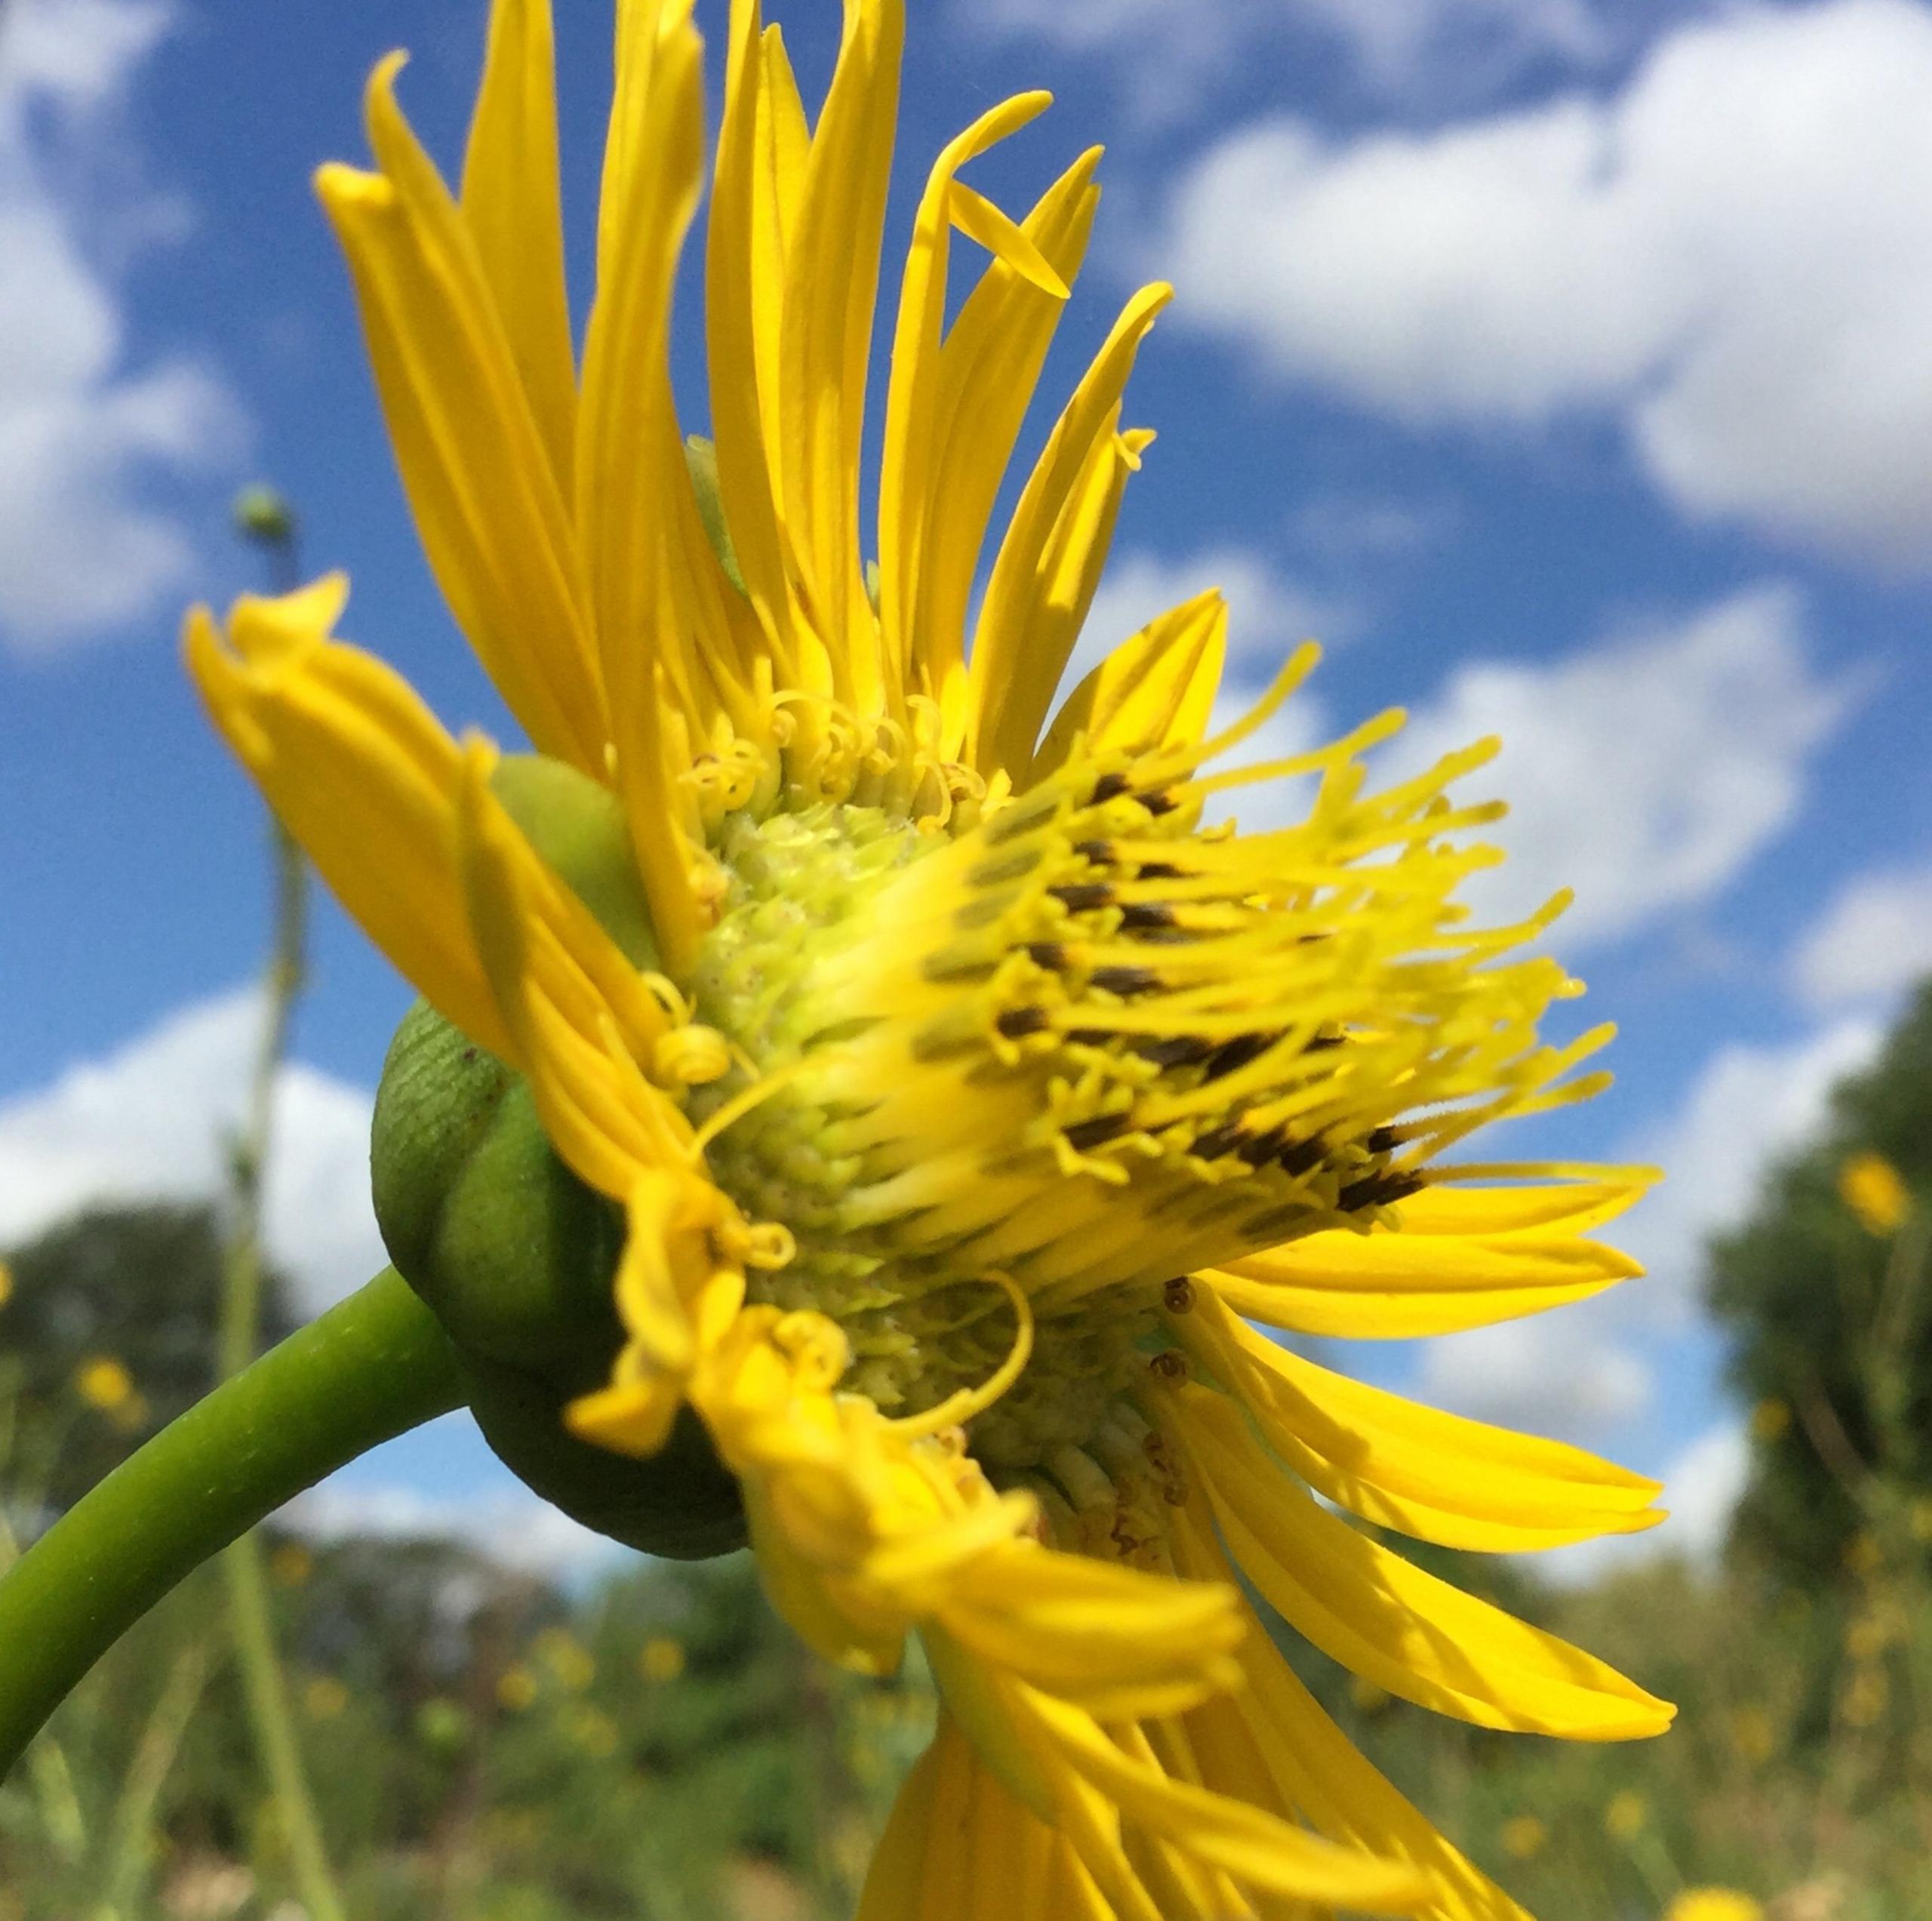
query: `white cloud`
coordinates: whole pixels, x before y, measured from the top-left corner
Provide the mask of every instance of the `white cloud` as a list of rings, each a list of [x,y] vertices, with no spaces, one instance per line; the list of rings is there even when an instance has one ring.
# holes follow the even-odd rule
[[[1932,870],[1920,868],[1870,874],[1854,879],[1841,891],[1799,947],[1792,962],[1793,980],[1801,993],[1815,1005],[1829,1005],[1857,1000],[1886,999],[1932,973]]]
[[[1786,1044],[1735,1044],[1719,1049],[1706,1064],[1675,1116],[1629,1143],[1628,1157],[1663,1166],[1668,1178],[1620,1227],[1617,1240],[1645,1264],[1650,1275],[1629,1298],[1657,1322],[1681,1321],[1694,1312],[1703,1245],[1709,1236],[1741,1221],[1755,1201],[1761,1179],[1780,1156],[1801,1145],[1825,1121],[1831,1088],[1875,1057],[1884,1036],[1877,1022],[1851,1017]]]
[[[20,1242],[94,1202],[216,1198],[223,1189],[224,1147],[239,1122],[262,1014],[259,993],[245,989],[184,1008],[114,1052],[72,1066],[45,1087],[0,1102],[0,1245]],[[284,1067],[277,1085],[274,1141],[266,1197],[266,1235],[271,1260],[294,1282],[300,1309],[311,1314],[348,1294],[386,1262],[369,1199],[368,1131],[372,1097],[366,1091],[298,1062]]]
[[[214,375],[189,358],[142,359],[131,352],[116,254],[180,225],[181,209],[140,182],[119,125],[131,79],[172,21],[168,8],[134,0],[14,0],[0,13],[0,645],[37,652],[140,617],[183,583],[194,556],[179,515],[148,497],[146,485],[156,476],[192,473],[234,457],[243,433],[238,407]],[[91,194],[89,186],[104,170],[112,177],[111,192]]]
[[[1372,93],[1404,99],[1490,94],[1536,60],[1554,59],[1566,66],[1595,66],[1626,44],[1654,6],[1602,8],[1588,0],[1293,0],[1262,6],[1245,0],[977,0],[954,9],[961,26],[975,34],[1024,38],[1109,66],[1131,115],[1143,123],[1164,124],[1195,114],[1245,62],[1339,51],[1358,85]]]
[[[1577,1310],[1475,1330],[1432,1341],[1425,1350],[1417,1390],[1423,1399],[1478,1419],[1588,1442],[1642,1412],[1649,1403],[1653,1384],[1649,1365],[1629,1349],[1604,1342]]]
[[[358,1538],[448,1541],[472,1549],[512,1571],[564,1580],[591,1571],[624,1552],[617,1544],[583,1527],[540,1498],[512,1484],[459,1495],[432,1495],[403,1483],[365,1482],[352,1469],[331,1478],[290,1502],[276,1517],[285,1525],[321,1543]]]
[[[1176,191],[1158,263],[1183,289],[1179,315],[1243,342],[1281,375],[1327,384],[1406,421],[1544,424],[1569,412],[1615,417],[1655,483],[1682,507],[1901,565],[1924,565],[1932,522],[1932,250],[1925,246],[1925,208],[1932,202],[1932,11],[1912,0],[1826,0],[1802,7],[1739,6],[1658,42],[1621,91],[1607,98],[1582,94],[1424,134],[1375,133],[1334,143],[1306,122],[1279,119],[1233,134],[1204,155]]]
[[[1494,733],[1505,743],[1498,760],[1463,784],[1471,798],[1491,793],[1508,799],[1510,817],[1489,833],[1511,856],[1504,868],[1478,877],[1468,893],[1484,913],[1508,919],[1532,910],[1562,886],[1574,887],[1577,899],[1555,937],[1562,950],[1626,934],[1666,912],[1715,895],[1791,822],[1801,804],[1807,758],[1842,715],[1845,697],[1818,679],[1805,659],[1801,604],[1790,590],[1772,584],[1747,590],[1673,623],[1655,623],[1548,663],[1472,663],[1460,667],[1401,740],[1395,762],[1407,771]]]

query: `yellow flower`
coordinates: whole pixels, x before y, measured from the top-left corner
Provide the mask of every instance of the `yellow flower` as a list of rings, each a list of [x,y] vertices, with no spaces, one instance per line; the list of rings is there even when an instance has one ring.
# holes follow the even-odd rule
[[[1606,1806],[1604,1818],[1604,1830],[1613,1838],[1626,1841],[1635,1838],[1644,1828],[1648,1819],[1647,1802],[1643,1795],[1632,1790],[1623,1790],[1613,1796]]]
[[[131,1372],[122,1362],[112,1356],[97,1356],[83,1362],[73,1376],[75,1390],[88,1406],[109,1416],[116,1415],[135,1400],[138,1394]]]
[[[589,1686],[595,1675],[595,1658],[567,1629],[555,1627],[544,1630],[536,1636],[532,1650],[566,1691],[579,1693]]]
[[[339,1717],[347,1707],[349,1697],[346,1686],[338,1679],[327,1676],[312,1677],[306,1685],[303,1695],[303,1708],[310,1718],[318,1720],[331,1720]]]
[[[1546,1825],[1535,1816],[1518,1815],[1505,1821],[1499,1833],[1504,1852],[1514,1860],[1528,1860],[1540,1852],[1548,1839]]]
[[[537,1676],[529,1667],[521,1663],[511,1665],[499,1676],[495,1689],[499,1704],[512,1713],[522,1713],[531,1707],[538,1698],[540,1688]]]
[[[1688,1889],[1675,1898],[1666,1911],[1663,1921],[1762,1921],[1764,1911],[1760,1904],[1750,1897],[1737,1891],[1715,1888]]]
[[[638,1667],[641,1675],[648,1682],[665,1683],[678,1679],[683,1673],[687,1661],[683,1645],[673,1638],[655,1636],[646,1640],[639,1652]]]
[[[941,154],[918,204],[894,322],[875,534],[860,528],[866,374],[899,78],[903,0],[850,0],[831,91],[808,122],[779,32],[734,0],[704,263],[712,441],[683,442],[666,362],[675,262],[702,192],[701,57],[688,0],[622,0],[590,322],[577,368],[563,276],[549,19],[543,0],[498,0],[459,195],[448,191],[395,103],[395,58],[377,67],[367,101],[377,171],[325,167],[318,186],[348,254],[402,477],[445,596],[539,757],[454,740],[391,670],[332,636],[343,582],[189,620],[188,655],[215,721],[348,907],[447,1021],[521,1077],[557,1157],[621,1210],[628,1239],[611,1284],[625,1338],[608,1384],[571,1406],[576,1436],[644,1461],[694,1417],[732,1476],[774,1602],[828,1658],[883,1673],[918,1633],[943,1701],[936,1738],[900,1793],[860,1909],[879,1921],[997,1872],[1035,1913],[1171,1920],[1300,1905],[1503,1919],[1519,1913],[1355,1753],[1249,1616],[1234,1563],[1300,1633],[1374,1687],[1478,1725],[1597,1741],[1657,1733],[1670,1709],[1595,1660],[1412,1566],[1347,1516],[1451,1547],[1515,1552],[1651,1525],[1656,1485],[1572,1449],[1429,1411],[1316,1365],[1254,1329],[1398,1338],[1480,1326],[1589,1296],[1637,1270],[1587,1235],[1642,1193],[1649,1170],[1445,1160],[1481,1126],[1585,1097],[1605,1030],[1549,1047],[1540,1018],[1579,987],[1551,959],[1522,956],[1562,904],[1515,928],[1475,928],[1454,894],[1494,855],[1467,838],[1497,811],[1447,797],[1493,742],[1374,791],[1361,761],[1399,716],[1291,759],[1214,774],[1313,665],[1305,648],[1244,723],[1208,737],[1228,620],[1219,594],[1199,595],[1127,639],[1048,716],[1149,433],[1123,423],[1124,383],[1168,288],[1135,294],[1059,417],[982,577],[981,546],[1095,211],[1097,152],[1081,156],[1017,220],[958,176],[1048,104],[1032,94],[992,108]],[[1244,834],[1203,824],[1215,796],[1293,776],[1313,793],[1301,822]],[[964,303],[947,297],[955,229],[992,256]]]
[[[1761,1706],[1746,1706],[1737,1710],[1731,1718],[1730,1732],[1733,1744],[1740,1758],[1752,1765],[1761,1765],[1777,1751],[1777,1732],[1769,1713]]]
[[[1890,1236],[1901,1226],[1912,1208],[1910,1194],[1896,1167],[1881,1153],[1867,1151],[1853,1155],[1840,1169],[1838,1184],[1840,1197],[1867,1232],[1878,1237]]]
[[[580,1705],[572,1710],[567,1725],[570,1738],[582,1750],[595,1759],[607,1759],[616,1752],[620,1740],[620,1731],[610,1716],[593,1706]]]
[[[269,1559],[269,1571],[272,1579],[280,1586],[288,1587],[300,1587],[312,1576],[314,1567],[313,1556],[309,1549],[298,1542],[285,1542],[275,1549]]]
[[[14,1282],[11,1268],[5,1261],[0,1261],[0,1307],[4,1307],[11,1298],[14,1290]]]

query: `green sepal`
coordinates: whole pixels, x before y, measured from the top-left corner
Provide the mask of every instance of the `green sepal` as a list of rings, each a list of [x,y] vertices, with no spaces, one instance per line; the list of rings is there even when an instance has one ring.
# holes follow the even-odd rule
[[[550,1147],[523,1079],[420,1002],[397,1029],[378,1088],[372,1132],[372,1188],[378,1224],[395,1267],[437,1317],[456,1349],[473,1415],[491,1448],[526,1484],[583,1525],[635,1548],[677,1558],[700,1558],[741,1546],[745,1528],[736,1482],[718,1464],[700,1425],[686,1418],[657,1457],[640,1462],[578,1441],[563,1424],[569,1401],[608,1383],[623,1339],[611,1291],[625,1233],[621,1210],[577,1178]]]
[[[538,754],[504,755],[491,775],[491,791],[543,860],[578,897],[632,964],[641,970],[661,971],[662,963],[622,805],[611,791],[563,762]]]

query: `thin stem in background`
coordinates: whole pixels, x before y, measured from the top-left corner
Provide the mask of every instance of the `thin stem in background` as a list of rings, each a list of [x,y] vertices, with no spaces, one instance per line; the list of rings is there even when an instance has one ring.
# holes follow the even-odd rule
[[[264,1185],[273,1139],[275,1092],[304,974],[308,882],[306,861],[294,840],[271,816],[275,896],[272,940],[265,980],[265,1005],[242,1130],[231,1150],[232,1211],[223,1265],[223,1289],[217,1353],[220,1378],[232,1379],[252,1362],[259,1350],[265,1264],[263,1228]],[[226,1550],[222,1562],[238,1667],[261,1764],[277,1806],[297,1886],[312,1921],[347,1921],[332,1872],[303,1759],[286,1680],[276,1650],[264,1558],[258,1535],[251,1532]],[[266,552],[275,589],[286,593],[300,576],[294,517],[285,503],[266,490],[251,489],[236,505],[237,528]]]

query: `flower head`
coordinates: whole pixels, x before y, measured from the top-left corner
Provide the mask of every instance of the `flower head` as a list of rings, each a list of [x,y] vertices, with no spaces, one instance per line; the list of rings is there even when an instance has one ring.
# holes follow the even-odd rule
[[[1837,1184],[1840,1196],[1866,1231],[1878,1238],[1887,1238],[1897,1231],[1911,1210],[1910,1194],[1894,1165],[1881,1153],[1867,1150],[1851,1156],[1841,1168]]]
[[[921,1636],[943,1702],[935,1743],[905,1785],[867,1886],[864,1921],[909,1914],[996,1872],[1020,1911],[1175,1920],[1308,1907],[1500,1919],[1519,1913],[1352,1750],[1250,1618],[1235,1564],[1294,1628],[1376,1688],[1480,1725],[1594,1740],[1657,1732],[1670,1710],[1598,1662],[1417,1569],[1348,1517],[1454,1547],[1518,1551],[1650,1525],[1656,1486],[1576,1451],[1430,1412],[1307,1361],[1254,1327],[1374,1338],[1472,1328],[1589,1296],[1635,1269],[1586,1235],[1641,1192],[1647,1171],[1445,1161],[1478,1128],[1586,1095],[1601,1030],[1561,1048],[1537,1037],[1549,1003],[1579,990],[1554,961],[1523,953],[1561,904],[1513,928],[1472,926],[1455,892],[1492,854],[1467,838],[1497,811],[1449,796],[1488,744],[1378,791],[1362,760],[1400,716],[1289,761],[1217,772],[1313,663],[1304,649],[1247,722],[1211,734],[1227,612],[1204,594],[1132,636],[1049,715],[1148,433],[1123,423],[1124,383],[1168,289],[1131,300],[1033,463],[971,617],[982,541],[1094,214],[1097,154],[1082,155],[1017,219],[959,177],[1048,103],[1028,94],[991,109],[940,155],[919,202],[897,304],[875,537],[860,525],[861,432],[903,33],[902,0],[850,0],[830,93],[809,123],[778,32],[734,0],[705,251],[712,438],[682,438],[666,360],[675,262],[701,192],[700,57],[689,0],[622,0],[591,319],[578,368],[564,287],[548,11],[542,0],[498,0],[459,194],[448,192],[395,103],[393,57],[370,85],[374,172],[325,168],[318,185],[349,254],[398,457],[432,566],[537,754],[454,740],[389,669],[332,636],[342,583],[189,621],[189,656],[216,721],[350,909],[454,1030],[448,1071],[476,1075],[477,1118],[417,1130],[437,1166],[488,1138],[490,1205],[556,1208],[498,1122],[521,1101],[554,1166],[607,1207],[555,1233],[565,1279],[464,1300],[444,1290],[448,1221],[385,1211],[392,1252],[468,1350],[479,1394],[541,1379],[562,1420],[518,1430],[520,1464],[571,1446],[648,1481],[694,1424],[727,1473],[776,1605],[830,1659],[879,1672]],[[1215,796],[1292,778],[1311,796],[1300,824],[1249,834],[1206,823]],[[955,231],[992,257],[963,303],[947,297]]]
[[[1763,1907],[1754,1898],[1737,1891],[1716,1888],[1696,1888],[1685,1890],[1673,1899],[1666,1913],[1665,1921],[1762,1921]]]

